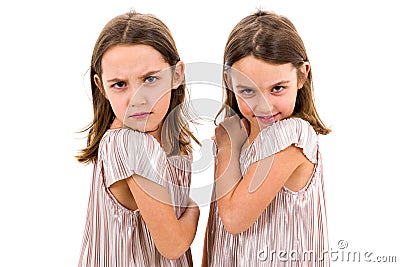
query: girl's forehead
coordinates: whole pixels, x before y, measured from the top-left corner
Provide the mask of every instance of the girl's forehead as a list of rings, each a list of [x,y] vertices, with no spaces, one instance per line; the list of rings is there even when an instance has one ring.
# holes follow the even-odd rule
[[[152,47],[147,45],[116,45],[107,50],[104,54],[102,60],[102,68],[103,76],[121,76],[132,75],[139,76],[149,72],[160,71],[169,67],[169,64],[164,59],[161,53]]]
[[[234,82],[248,85],[253,84],[260,86],[267,86],[275,84],[284,81],[297,81],[297,72],[295,67],[291,63],[281,64],[272,64],[267,62],[263,60],[258,59],[252,56],[248,56],[234,63],[230,71]]]
[[[235,62],[232,66],[232,68],[237,69],[243,69],[241,70],[248,69],[250,70],[255,69],[268,70],[272,72],[273,72],[280,71],[278,72],[286,71],[290,71],[296,68],[294,66],[292,63],[276,64],[274,64],[262,59],[257,58],[252,55],[249,55]]]

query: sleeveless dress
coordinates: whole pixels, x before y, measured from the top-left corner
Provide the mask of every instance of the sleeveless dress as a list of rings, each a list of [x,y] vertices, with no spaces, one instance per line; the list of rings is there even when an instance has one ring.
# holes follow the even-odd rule
[[[121,205],[114,197],[109,189],[112,184],[120,180],[130,177],[134,174],[140,175],[152,181],[168,188],[177,218],[182,215],[188,203],[191,175],[191,156],[177,156],[167,157],[157,141],[150,135],[129,129],[122,128],[109,130],[104,134],[99,147],[98,159],[94,166],[93,179],[89,199],[86,222],[80,258],[79,266],[119,267],[142,266],[169,266],[180,267],[193,266],[191,253],[190,249],[177,260],[169,260],[163,257],[157,250],[139,210],[132,211]]]
[[[318,137],[312,126],[307,121],[297,118],[290,118],[276,122],[262,130],[251,145],[242,149],[240,156],[240,168],[243,176],[251,164],[268,157],[292,145],[301,148],[304,154],[314,165],[314,172],[304,188],[296,192],[292,191],[285,187],[281,189],[271,203],[250,228],[241,233],[233,235],[226,231],[218,214],[217,201],[211,202],[206,238],[208,261],[208,266],[229,266],[233,267],[274,266],[320,266],[326,267],[330,265],[327,226],[321,156],[318,149]]]

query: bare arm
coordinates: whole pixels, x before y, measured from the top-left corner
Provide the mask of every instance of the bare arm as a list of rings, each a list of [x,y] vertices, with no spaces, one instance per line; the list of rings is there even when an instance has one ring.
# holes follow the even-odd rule
[[[191,200],[189,206],[179,219],[177,220],[173,207],[166,203],[171,203],[170,197],[166,188],[140,176],[135,175],[127,180],[128,185],[134,197],[141,214],[144,219],[157,248],[160,253],[165,257],[169,259],[177,259],[188,250],[195,237],[200,212],[198,206]]]
[[[241,129],[231,119],[231,125],[225,124],[216,128],[216,140],[218,144],[217,165],[215,174],[218,210],[222,221],[228,232],[235,234],[242,232],[249,228],[258,218],[267,207],[296,170],[304,164],[311,164],[303,154],[301,149],[291,146],[273,156],[266,158],[251,165],[248,169],[245,175],[241,178],[240,164],[239,159],[241,147],[245,139],[238,129]]]
[[[203,251],[202,259],[202,263],[201,266],[203,267],[207,267],[208,265],[208,256],[207,243],[208,229],[208,225],[205,232],[204,240]]]

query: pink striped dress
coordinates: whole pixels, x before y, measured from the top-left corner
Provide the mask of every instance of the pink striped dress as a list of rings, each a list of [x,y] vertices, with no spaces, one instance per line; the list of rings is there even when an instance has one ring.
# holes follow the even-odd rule
[[[294,192],[283,186],[271,203],[250,228],[240,234],[232,235],[226,231],[219,217],[216,200],[211,203],[206,240],[209,266],[230,266],[234,267],[257,266],[329,266],[329,257],[328,238],[321,156],[318,149],[318,137],[312,126],[307,121],[297,118],[291,118],[276,122],[262,130],[253,143],[241,151],[240,160],[241,173],[244,175],[251,164],[270,156],[284,149],[293,144],[302,149],[305,155],[315,166],[314,171],[306,186],[298,192]]]
[[[176,215],[178,219],[184,211],[189,199],[189,191],[191,176],[191,156],[179,156],[167,157],[157,141],[150,135],[124,128],[108,130],[104,135],[99,146],[98,159],[94,166],[93,179],[90,194],[85,228],[79,266],[117,267],[138,266],[193,266],[190,249],[177,260],[169,260],[163,257],[157,250],[139,210],[132,211],[124,207],[114,198],[109,189],[112,184],[136,173],[168,188],[173,202]]]

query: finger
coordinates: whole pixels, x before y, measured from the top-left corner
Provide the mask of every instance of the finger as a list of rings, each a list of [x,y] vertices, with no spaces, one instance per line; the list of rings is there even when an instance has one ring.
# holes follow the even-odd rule
[[[227,131],[227,130],[229,127],[229,121],[225,120],[221,122],[215,129],[215,135],[217,135],[217,132],[226,131]]]
[[[231,117],[233,121],[241,123],[240,122],[240,118],[238,114],[235,114],[235,115]]]
[[[238,122],[240,124],[240,117],[236,114],[223,120],[219,125],[220,126],[224,126],[222,127],[226,128],[230,126],[236,126]],[[238,126],[242,127],[240,125]]]
[[[191,198],[189,198],[188,205],[188,207],[197,207],[198,206],[196,202]]]
[[[218,145],[216,141],[213,142],[212,150],[213,156],[216,157],[218,152]]]

